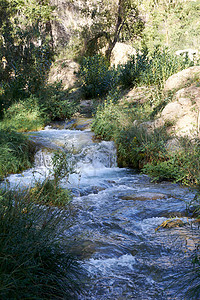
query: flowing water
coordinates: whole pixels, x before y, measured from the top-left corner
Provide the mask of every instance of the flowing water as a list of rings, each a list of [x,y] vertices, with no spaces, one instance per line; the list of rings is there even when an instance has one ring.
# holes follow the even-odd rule
[[[72,157],[76,164],[76,173],[70,175],[68,183],[64,178],[61,183],[62,187],[70,187],[74,195],[72,204],[76,209],[76,221],[70,229],[66,228],[66,235],[74,236],[74,249],[88,273],[87,292],[79,296],[81,300],[91,299],[114,300],[137,299],[187,299],[183,285],[185,279],[175,281],[172,276],[191,269],[191,261],[190,256],[195,249],[195,244],[198,239],[198,230],[190,227],[191,220],[186,218],[186,203],[193,199],[194,194],[187,189],[175,184],[164,182],[157,184],[152,183],[147,176],[135,173],[131,170],[118,168],[116,161],[116,151],[113,142],[94,142],[92,131],[60,130],[48,129],[32,134],[32,139],[44,146],[35,154],[35,167],[22,173],[9,176],[7,180],[11,187],[22,187],[33,184],[34,180],[42,180],[51,173],[51,157],[54,149],[64,149],[73,153]],[[187,223],[185,227],[155,229],[171,217],[178,218]]]

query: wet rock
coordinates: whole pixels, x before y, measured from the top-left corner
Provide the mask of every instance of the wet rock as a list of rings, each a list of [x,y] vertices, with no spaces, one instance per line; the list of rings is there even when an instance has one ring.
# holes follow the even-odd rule
[[[170,228],[181,227],[185,225],[185,224],[182,220],[178,219],[175,219],[171,220],[167,220],[165,221],[154,230],[156,231],[162,227],[163,228]]]
[[[92,254],[96,251],[96,246],[92,241],[86,240],[84,241],[80,240],[76,241],[76,239],[71,247],[71,252],[75,255],[81,259],[85,259],[90,258]]]
[[[93,119],[91,118],[83,118],[79,117],[81,118],[76,118],[69,121],[67,123],[65,126],[65,129],[70,129],[83,130],[90,129],[91,123],[92,125]]]
[[[151,200],[155,200],[162,199],[166,198],[166,195],[164,194],[158,193],[145,192],[141,193],[135,194],[123,196],[120,198],[123,200],[135,200],[140,201]]]
[[[85,196],[91,194],[97,194],[101,191],[105,190],[105,187],[94,186],[90,186],[90,187],[83,189],[85,190],[80,191],[80,196]]]
[[[65,128],[65,129],[69,129],[73,128],[76,122],[76,119],[72,119],[66,123]]]
[[[186,212],[174,211],[176,212],[165,212],[159,215],[160,217],[173,218],[177,217],[181,218],[186,216],[187,215]]]

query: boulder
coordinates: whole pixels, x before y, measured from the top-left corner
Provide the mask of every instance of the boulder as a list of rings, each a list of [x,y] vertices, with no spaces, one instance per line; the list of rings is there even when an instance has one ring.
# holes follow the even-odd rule
[[[192,85],[192,86],[184,88],[175,93],[173,100],[174,101],[166,105],[161,114],[161,118],[166,124],[173,125],[173,129],[174,133],[178,136],[187,136],[192,138],[197,136],[199,134],[200,120],[200,87],[196,86],[197,85]]]
[[[166,198],[166,195],[165,194],[149,192],[143,192],[141,193],[134,194],[123,196],[120,198],[123,200],[133,200],[138,201],[155,200],[162,199]]]
[[[189,84],[196,80],[199,80],[200,76],[200,66],[195,66],[181,71],[173,75],[168,78],[165,84],[164,89],[166,92],[180,89],[187,86]]]
[[[110,64],[111,62],[111,66],[116,66],[119,64],[125,64],[132,55],[136,55],[136,50],[130,45],[124,43],[118,42],[117,42],[112,52],[111,59]],[[105,54],[107,48],[105,47],[103,48],[102,48],[100,52],[103,54]]]
[[[76,75],[79,69],[79,64],[71,60],[67,60],[63,59],[64,60],[59,60],[55,62],[54,63],[51,68],[50,70],[48,82],[51,83],[61,81],[65,90],[73,86],[77,80]]]

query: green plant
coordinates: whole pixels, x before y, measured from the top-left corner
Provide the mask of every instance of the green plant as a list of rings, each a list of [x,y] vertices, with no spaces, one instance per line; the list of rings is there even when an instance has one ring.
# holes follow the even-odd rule
[[[117,80],[116,72],[114,69],[110,69],[109,67],[109,63],[107,61],[103,56],[99,55],[95,55],[95,56],[83,58],[80,68],[80,69],[79,73],[82,85],[83,92],[86,98],[94,98],[101,97],[105,95],[113,88],[117,85]]]
[[[5,192],[1,190],[0,193],[0,299],[76,299],[81,286],[81,275],[83,275],[83,270],[73,255],[70,251],[70,247],[62,234],[58,224],[61,224],[63,216],[61,211],[44,210],[40,206],[36,206],[29,202],[29,195],[10,191]]]
[[[48,206],[65,207],[71,200],[71,192],[67,189],[60,188],[58,183],[48,178],[42,182],[35,182],[34,187],[32,187],[29,191],[29,201],[39,204]]]
[[[23,100],[24,101],[19,101],[14,103],[6,110],[4,110],[4,117],[1,123],[1,128],[8,129],[12,129],[21,132],[29,131],[38,130],[43,128],[46,121],[42,115],[42,111],[40,107],[39,106],[38,100],[35,96],[31,95],[30,97]]]
[[[179,57],[173,54],[166,48],[161,48],[157,47],[152,53],[148,53],[148,50],[145,48],[140,52],[133,56],[131,58],[126,64],[118,67],[120,73],[119,77],[119,81],[124,87],[128,87],[136,85],[156,85],[160,87],[163,87],[165,81],[172,75],[177,72],[189,67],[193,65],[193,62],[188,59],[188,57]]]
[[[68,99],[68,92],[64,91],[63,87],[61,83],[56,83],[52,84],[49,84],[45,86],[38,90],[37,94],[39,106],[45,119],[49,121],[56,120],[62,120],[69,119],[78,109],[78,105],[77,101],[72,100]]]
[[[20,133],[17,133],[13,131],[0,129],[0,179],[2,179],[10,173],[16,173],[21,172],[21,171],[30,167],[32,163],[34,151],[34,147],[30,142],[27,137],[26,137]]]
[[[52,173],[54,180],[55,184],[57,185],[59,181],[60,180],[64,178],[68,181],[69,175],[70,173],[74,172],[75,163],[72,158],[72,155],[69,153],[61,151],[55,151],[52,158],[53,169]]]

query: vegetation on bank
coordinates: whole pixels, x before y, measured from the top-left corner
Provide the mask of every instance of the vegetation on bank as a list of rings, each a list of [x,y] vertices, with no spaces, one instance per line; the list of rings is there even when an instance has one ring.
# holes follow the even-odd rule
[[[149,88],[149,98],[141,103],[133,101],[126,101],[124,98],[119,101],[116,97],[116,85],[115,92],[110,92],[105,101],[100,104],[96,112],[92,128],[97,136],[104,139],[115,141],[118,153],[118,160],[119,166],[126,166],[138,169],[145,173],[150,175],[155,180],[171,180],[188,185],[199,185],[200,173],[198,158],[200,153],[199,140],[188,140],[185,138],[180,138],[176,140],[178,146],[172,151],[170,145],[172,138],[167,132],[167,127],[173,124],[167,124],[163,127],[152,130],[147,129],[147,126],[139,124],[147,121],[151,122],[154,118],[164,107],[171,99],[172,95],[161,92],[167,78],[173,74],[192,65],[192,62],[187,58],[177,58],[171,54],[166,50],[156,49],[151,56],[147,51],[139,53],[133,57],[123,66],[118,66],[118,83],[125,87],[141,86]],[[93,73],[93,67],[87,71]],[[99,88],[96,82],[94,87]],[[91,87],[91,83],[87,87]]]
[[[32,144],[29,141],[23,134],[14,132],[15,131],[7,130],[2,130],[1,128],[0,133],[0,180],[2,179],[10,173],[17,173],[22,171],[30,167],[32,163],[33,158],[34,148]]]
[[[62,224],[62,211],[46,210],[40,206],[35,206],[30,199],[28,192],[20,193],[0,190],[0,295],[1,299],[76,299],[81,287],[81,283],[84,273],[80,265],[70,251],[69,243],[64,238],[58,224]],[[41,197],[39,192],[37,197]]]
[[[200,144],[199,140],[188,140],[185,138],[180,138],[176,140],[178,145],[176,149],[171,150],[170,143],[172,138],[166,131],[167,127],[163,127],[150,131],[145,127],[138,124],[134,125],[135,117],[141,122],[143,121],[147,121],[152,113],[152,108],[149,106],[140,104],[138,109],[138,104],[127,104],[126,106],[116,103],[111,102],[106,102],[97,112],[93,124],[93,130],[98,137],[108,140],[112,140],[116,143],[118,156],[118,164],[122,167],[132,167],[150,175],[155,180],[171,180],[182,183],[186,185],[196,185],[200,183],[200,167],[199,162],[200,148]]]

